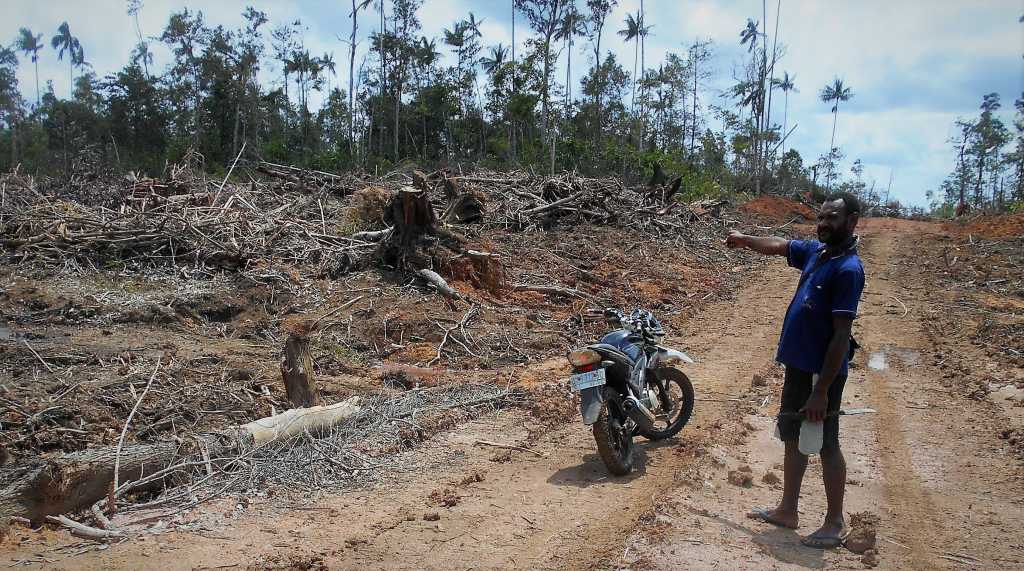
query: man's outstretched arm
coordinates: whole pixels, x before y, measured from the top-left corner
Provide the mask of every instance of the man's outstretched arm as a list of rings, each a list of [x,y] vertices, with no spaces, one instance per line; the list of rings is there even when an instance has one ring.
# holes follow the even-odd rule
[[[725,241],[726,246],[730,248],[746,248],[762,254],[769,255],[788,256],[789,240],[779,237],[761,237],[746,235],[734,230],[730,232]]]

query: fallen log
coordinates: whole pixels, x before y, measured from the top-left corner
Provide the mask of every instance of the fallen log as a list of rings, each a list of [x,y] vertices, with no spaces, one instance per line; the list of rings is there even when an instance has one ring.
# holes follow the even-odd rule
[[[292,410],[218,432],[198,434],[191,441],[133,445],[124,447],[120,454],[119,477],[126,483],[119,486],[117,493],[157,488],[173,481],[183,470],[177,464],[193,466],[203,461],[203,449],[213,466],[220,465],[240,456],[244,451],[273,442],[282,441],[306,433],[318,435],[356,415],[360,409],[358,396],[332,405]],[[115,447],[103,447],[38,459],[0,469],[0,523],[15,517],[22,517],[40,525],[49,516],[75,512],[86,509],[109,494],[113,484],[115,462],[118,455]]]
[[[462,298],[461,294],[447,283],[440,275],[433,271],[428,269],[421,269],[417,271],[418,275],[431,284],[442,294],[452,299],[461,300]]]
[[[115,530],[109,530],[101,529],[85,525],[64,516],[53,516],[47,515],[47,520],[67,527],[73,536],[94,540],[104,541],[110,539],[121,538],[125,536],[123,532]]]
[[[529,291],[541,293],[549,295],[559,295],[571,297],[576,297],[594,302],[595,298],[591,295],[576,289],[557,286],[518,284],[513,284],[512,289],[516,291]]]

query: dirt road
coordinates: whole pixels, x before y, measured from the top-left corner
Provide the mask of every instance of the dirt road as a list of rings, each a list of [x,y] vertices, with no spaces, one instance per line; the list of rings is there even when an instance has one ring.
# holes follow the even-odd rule
[[[776,409],[782,373],[773,358],[779,323],[796,281],[796,273],[777,260],[755,275],[734,300],[715,304],[693,318],[672,338],[699,361],[686,369],[697,387],[698,402],[692,423],[672,442],[642,445],[636,474],[619,480],[607,476],[588,431],[575,422],[541,433],[523,411],[501,411],[430,441],[414,453],[418,464],[430,468],[382,474],[374,486],[338,496],[281,499],[260,494],[211,506],[187,517],[191,531],[176,531],[84,553],[61,532],[27,532],[16,552],[0,553],[0,565],[18,562],[55,569],[163,568],[168,569],[295,568],[490,569],[677,568],[863,568],[860,557],[843,550],[824,553],[799,546],[798,535],[745,519],[748,508],[773,502],[780,492],[761,478],[770,471],[780,476],[781,445],[771,439],[771,416]],[[921,322],[931,318],[914,265],[913,225],[868,226],[862,251],[870,278],[857,331],[865,350],[846,390],[847,406],[872,406],[879,414],[843,420],[844,445],[850,467],[847,513],[869,510],[880,515],[878,557],[883,568],[1018,567],[1024,564],[1021,466],[996,436],[1006,417],[993,402],[962,397],[941,384],[943,355],[935,355]],[[805,487],[801,534],[814,530],[823,511],[817,465],[812,465]],[[566,375],[560,359],[533,366],[529,378],[552,380]],[[751,487],[729,484],[729,471],[752,476]],[[479,440],[528,447],[526,452],[481,445]]]
[[[938,314],[949,310],[928,303],[930,282],[921,274],[919,232],[934,232],[934,228],[890,221],[872,224],[865,224],[862,253],[869,276],[856,333],[865,350],[851,374],[844,401],[846,407],[868,406],[879,410],[877,415],[845,418],[842,422],[843,444],[849,466],[846,513],[870,511],[880,516],[877,551],[880,568],[907,569],[967,568],[1020,568],[1024,563],[1024,545],[1019,536],[1024,522],[1024,482],[1020,462],[999,435],[1013,424],[1012,413],[983,397],[968,398],[957,390],[962,379],[948,379],[952,362],[962,359],[993,370],[997,366],[959,339],[930,339],[924,325],[951,316]],[[681,487],[648,518],[654,523],[635,534],[629,550],[617,563],[648,568],[864,568],[860,557],[845,550],[824,552],[800,547],[798,534],[744,518],[751,505],[773,505],[782,491],[762,480],[767,471],[781,476],[781,445],[770,437],[774,404],[747,415],[750,437],[742,447],[723,447],[719,456],[690,469],[699,476],[695,484]],[[820,465],[813,461],[804,486],[800,535],[815,530],[824,512]],[[747,489],[727,483],[728,471],[748,466],[754,484]],[[778,374],[771,383],[771,394],[778,396]]]

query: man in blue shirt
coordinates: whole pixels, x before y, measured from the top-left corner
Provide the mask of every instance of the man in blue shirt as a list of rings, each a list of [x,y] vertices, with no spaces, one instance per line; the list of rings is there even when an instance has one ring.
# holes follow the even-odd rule
[[[847,193],[841,193],[822,204],[817,221],[818,241],[788,240],[777,237],[755,237],[731,231],[725,244],[732,248],[743,247],[763,254],[786,256],[790,265],[802,271],[799,284],[785,316],[776,359],[786,367],[778,424],[779,434],[785,445],[783,497],[776,509],[753,509],[750,517],[792,529],[798,527],[798,500],[808,458],[799,451],[798,442],[803,415],[810,422],[824,422],[821,457],[828,511],[823,526],[801,541],[807,546],[823,548],[839,547],[846,535],[843,508],[847,466],[838,441],[839,425],[838,412],[847,375],[852,325],[864,285],[864,270],[857,252],[858,239],[854,232],[861,210],[859,199]]]

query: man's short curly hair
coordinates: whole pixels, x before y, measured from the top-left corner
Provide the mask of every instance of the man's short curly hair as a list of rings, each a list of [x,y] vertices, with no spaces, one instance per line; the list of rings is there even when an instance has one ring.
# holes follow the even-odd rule
[[[842,200],[844,204],[844,214],[848,216],[851,214],[860,214],[862,211],[862,206],[860,200],[854,195],[848,192],[840,192],[832,195],[827,198],[827,202]]]

